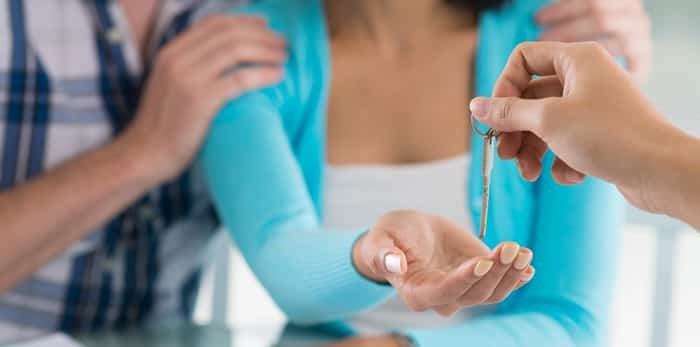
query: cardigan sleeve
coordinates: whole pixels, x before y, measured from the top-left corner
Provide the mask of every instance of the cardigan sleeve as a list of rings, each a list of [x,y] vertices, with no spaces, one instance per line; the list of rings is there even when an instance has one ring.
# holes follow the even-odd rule
[[[257,277],[292,322],[304,324],[338,320],[356,312],[366,310],[382,302],[393,293],[392,287],[379,285],[366,279],[357,272],[352,263],[351,253],[354,242],[365,230],[327,231],[322,228],[307,190],[300,168],[290,147],[288,138],[284,131],[278,109],[263,92],[256,92],[243,96],[224,107],[213,124],[203,149],[201,158],[206,179],[218,212],[244,257]]]
[[[597,180],[588,178],[586,182],[578,186],[568,187],[558,185],[549,174],[544,174],[537,185],[536,215],[531,235],[531,244],[535,257],[533,263],[537,270],[533,281],[514,294],[491,314],[485,315],[463,324],[441,329],[409,331],[421,347],[435,347],[453,345],[459,340],[464,346],[497,347],[559,346],[563,347],[600,346],[604,340],[617,256],[619,252],[619,238],[624,209],[623,201],[614,187]],[[545,166],[551,165],[552,158],[551,154]]]

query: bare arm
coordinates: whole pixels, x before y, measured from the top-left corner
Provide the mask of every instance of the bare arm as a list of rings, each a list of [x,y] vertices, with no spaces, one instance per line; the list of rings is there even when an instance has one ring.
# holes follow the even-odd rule
[[[665,119],[636,87],[630,78],[600,46],[594,43],[565,44],[557,43],[525,43],[516,48],[494,89],[494,98],[477,98],[471,102],[471,112],[482,122],[504,132],[499,139],[499,155],[504,159],[517,159],[523,178],[534,180],[541,174],[543,152],[550,148],[558,157],[551,168],[554,179],[563,184],[574,184],[582,182],[586,175],[596,176],[615,184],[629,202],[642,209],[680,219],[700,229],[700,140],[685,133]]]
[[[2,223],[0,234],[0,292],[7,290],[79,239],[114,215],[148,189],[152,184],[148,178],[140,176],[137,169],[138,159],[129,157],[125,146],[115,143],[81,156],[27,183],[0,193],[0,219]]]
[[[218,108],[227,100],[251,89],[274,83],[281,78],[281,63],[286,59],[285,42],[269,31],[264,21],[248,17],[216,16],[203,21],[165,47],[161,52],[135,119],[127,131],[112,143],[84,154],[26,183],[0,193],[0,293],[9,289],[92,230],[107,221],[149,189],[178,175],[194,156]],[[266,64],[223,75],[225,70],[242,62],[261,62]]]

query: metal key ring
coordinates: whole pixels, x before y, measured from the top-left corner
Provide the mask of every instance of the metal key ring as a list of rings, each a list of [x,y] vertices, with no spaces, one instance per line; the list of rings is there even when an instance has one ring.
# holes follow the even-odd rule
[[[472,128],[477,134],[484,138],[491,137],[497,137],[502,133],[499,131],[497,131],[491,128],[489,128],[489,130],[485,132],[480,131],[476,125],[476,120],[473,115],[470,115]]]

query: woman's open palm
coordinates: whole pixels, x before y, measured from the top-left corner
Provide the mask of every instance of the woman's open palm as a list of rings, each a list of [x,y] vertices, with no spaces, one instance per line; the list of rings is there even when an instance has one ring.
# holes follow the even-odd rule
[[[492,251],[471,232],[444,218],[411,211],[398,211],[384,215],[359,242],[353,257],[358,268],[375,281],[387,281],[394,287],[408,306],[417,311],[432,309],[443,315],[450,315],[462,308],[483,304],[490,304],[502,301],[514,290],[528,282],[535,273],[530,264],[533,252],[512,242],[503,243]]]

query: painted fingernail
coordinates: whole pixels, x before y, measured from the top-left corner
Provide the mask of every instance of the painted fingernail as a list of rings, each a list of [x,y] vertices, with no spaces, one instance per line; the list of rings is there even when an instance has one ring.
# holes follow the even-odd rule
[[[480,260],[477,264],[474,269],[474,275],[478,277],[481,277],[488,273],[493,266],[493,261],[489,260]]]
[[[529,267],[524,273],[523,278],[522,276],[522,281],[526,281],[525,282],[529,281],[533,278],[535,273],[535,269],[533,267]]]
[[[397,274],[401,273],[401,258],[399,255],[390,253],[385,256],[384,263],[386,270],[391,273]]]
[[[524,269],[528,266],[532,259],[532,253],[527,251],[520,251],[513,265],[513,266],[516,270],[520,271]]]
[[[582,177],[583,176],[579,173],[572,170],[568,170],[565,174],[565,179],[569,182],[573,183],[581,181]]]
[[[507,243],[502,247],[500,255],[500,260],[503,265],[508,265],[512,263],[515,259],[519,251],[519,247],[517,244],[513,243]]]

